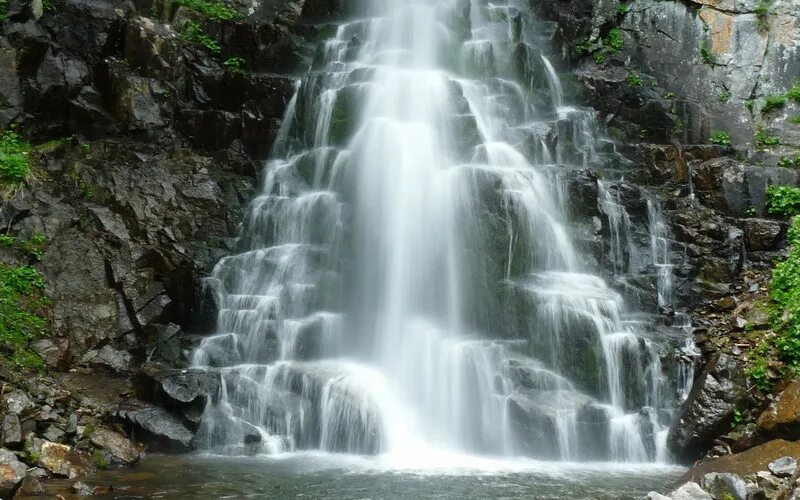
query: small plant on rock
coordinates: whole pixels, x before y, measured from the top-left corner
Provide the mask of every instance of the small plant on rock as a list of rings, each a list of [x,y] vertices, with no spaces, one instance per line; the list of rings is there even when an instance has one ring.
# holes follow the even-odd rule
[[[31,173],[31,167],[29,157],[31,146],[20,137],[17,133],[12,130],[7,130],[0,134],[0,186],[11,187],[15,187],[25,182],[29,177]]]
[[[230,71],[234,73],[245,74],[246,62],[244,58],[238,57],[230,57],[223,62],[223,65]]]
[[[182,35],[182,39],[190,43],[195,43],[201,45],[214,54],[217,54],[221,52],[221,47],[219,43],[205,33],[202,26],[198,23],[192,21],[188,21],[185,27]]]
[[[775,146],[780,144],[780,137],[770,134],[760,127],[756,132],[754,136],[754,140],[755,144],[760,146],[765,147]]]
[[[7,4],[7,0],[0,0],[0,23],[4,21],[7,17],[7,13],[6,9]]]
[[[707,40],[703,40],[700,45],[699,51],[701,59],[705,64],[713,66],[716,62],[716,55],[711,48]]]
[[[791,117],[787,120],[791,123],[800,125],[800,115],[796,115]]]
[[[800,214],[800,188],[788,186],[768,186],[765,191],[766,197],[766,203],[769,213],[776,215],[789,216]],[[800,274],[798,278],[800,281]]]
[[[793,85],[786,93],[786,97],[796,102],[800,103],[800,82]]]
[[[618,28],[614,28],[609,31],[606,36],[603,40],[603,45],[610,53],[614,53],[620,51],[624,46],[624,39],[622,35],[622,30]]]
[[[606,60],[606,56],[602,53],[600,52],[596,52],[593,56],[594,61],[598,64],[602,64]]]
[[[617,10],[618,14],[623,15],[628,14],[626,13],[630,12],[631,8],[630,4],[626,3],[622,2],[624,3],[619,3],[617,6]]]
[[[46,334],[48,323],[49,300],[44,296],[45,284],[43,277],[34,268],[26,266],[12,267],[0,264],[0,361],[9,368],[40,369],[44,367],[42,359],[30,349],[30,343]]]
[[[629,85],[633,86],[634,87],[638,87],[642,86],[644,82],[643,81],[640,75],[634,71],[630,71],[626,79]]]
[[[774,110],[782,108],[786,105],[787,97],[784,95],[779,94],[777,95],[772,95],[766,96],[764,105],[762,108],[762,113],[768,113]]]
[[[722,146],[731,146],[732,144],[730,135],[726,132],[721,130],[715,130],[711,135],[709,139],[710,143]]]
[[[719,101],[724,104],[729,102],[730,98],[731,98],[731,94],[729,91],[725,90],[726,91],[721,92],[719,96]]]
[[[183,6],[193,11],[198,12],[215,21],[230,21],[238,19],[242,17],[240,13],[224,2],[213,0],[174,0],[175,4]]]
[[[753,11],[756,16],[756,21],[757,29],[761,32],[765,32],[769,30],[769,18],[771,7],[769,1],[760,1],[756,6]]]

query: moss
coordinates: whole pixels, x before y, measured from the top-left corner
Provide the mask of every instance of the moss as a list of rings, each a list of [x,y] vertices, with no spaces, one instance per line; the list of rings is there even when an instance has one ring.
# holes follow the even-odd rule
[[[98,469],[107,469],[110,465],[108,460],[103,453],[99,450],[94,450],[91,455],[91,459],[94,466]]]
[[[42,276],[34,268],[27,266],[12,267],[0,264],[0,357],[5,366],[24,369],[42,369],[44,365],[42,359],[30,349],[31,342],[44,336],[48,332],[50,303],[44,294],[46,285]]]
[[[762,113],[768,113],[774,110],[782,108],[786,105],[787,97],[784,95],[778,94],[780,95],[772,95],[766,96],[764,105],[762,108]]]

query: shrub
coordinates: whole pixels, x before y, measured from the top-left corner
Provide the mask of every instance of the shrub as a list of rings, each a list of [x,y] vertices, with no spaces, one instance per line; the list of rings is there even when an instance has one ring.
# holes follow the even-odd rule
[[[21,139],[17,133],[11,130],[7,130],[0,135],[0,185],[9,186],[13,187],[23,183],[27,180],[31,172],[31,167],[29,157],[30,145]]]
[[[185,7],[188,9],[201,13],[210,19],[217,21],[229,21],[238,19],[242,17],[240,13],[224,2],[212,0],[175,0],[174,3]]]
[[[189,20],[186,25],[182,35],[182,39],[190,43],[195,43],[203,46],[213,54],[217,54],[221,52],[221,47],[219,43],[211,37],[206,34],[205,33],[202,26],[198,23]]]
[[[45,283],[43,278],[34,268],[26,266],[12,267],[0,264],[0,349],[3,363],[12,368],[31,369],[40,369],[44,367],[42,359],[30,349],[30,343],[46,334],[48,325],[47,312],[50,303],[44,295]]]
[[[768,113],[776,109],[779,109],[784,107],[788,98],[784,95],[770,95],[765,98],[765,103],[762,109],[762,113]]]
[[[790,216],[800,214],[800,188],[788,186],[769,186],[766,190],[766,202],[769,213],[777,215]]]
[[[629,85],[636,87],[642,86],[643,85],[643,81],[641,77],[634,71],[630,71],[627,77],[627,81]]]
[[[710,143],[723,146],[731,146],[732,142],[730,136],[727,132],[719,130],[715,130],[711,135],[709,139]]]

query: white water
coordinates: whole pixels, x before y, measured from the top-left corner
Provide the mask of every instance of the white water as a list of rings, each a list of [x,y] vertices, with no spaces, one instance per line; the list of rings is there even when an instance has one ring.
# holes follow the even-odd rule
[[[302,450],[381,455],[394,464],[457,463],[465,457],[528,457],[572,461],[646,462],[664,459],[665,422],[658,415],[673,406],[659,358],[666,347],[646,337],[627,316],[624,300],[587,266],[572,241],[564,174],[597,161],[597,126],[590,110],[566,107],[559,79],[550,61],[537,50],[534,24],[523,7],[462,0],[371,0],[363,7],[364,18],[341,24],[335,37],[324,44],[292,101],[270,161],[262,194],[252,202],[242,228],[239,253],[220,260],[211,279],[220,307],[217,334],[206,339],[194,353],[194,367],[219,370],[224,380],[222,391],[208,403],[198,435],[202,446],[218,453],[279,453]],[[614,266],[624,267],[621,226],[631,225],[623,210],[612,219]],[[659,278],[659,303],[671,283]],[[609,196],[601,202],[610,210],[615,205]]]

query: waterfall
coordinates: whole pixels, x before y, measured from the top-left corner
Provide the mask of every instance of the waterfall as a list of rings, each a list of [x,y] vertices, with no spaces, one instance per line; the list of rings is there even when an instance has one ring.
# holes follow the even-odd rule
[[[272,453],[311,449],[333,452],[417,457],[426,450],[563,460],[652,461],[666,458],[658,436],[668,423],[663,416],[676,402],[666,388],[660,360],[666,345],[635,322],[622,296],[602,280],[574,245],[575,222],[567,217],[570,200],[563,180],[571,171],[599,163],[599,130],[592,110],[564,106],[560,80],[541,48],[530,13],[521,1],[498,6],[478,0],[365,0],[362,18],[340,24],[334,37],[320,46],[310,70],[299,83],[270,159],[266,162],[264,187],[248,208],[235,253],[219,261],[207,283],[216,293],[219,310],[217,333],[204,339],[193,355],[193,367],[219,372],[223,382],[203,413],[197,440],[204,449],[227,454]],[[630,219],[601,185],[602,206],[613,223],[614,268],[625,269]],[[664,237],[654,232],[654,246]]]

